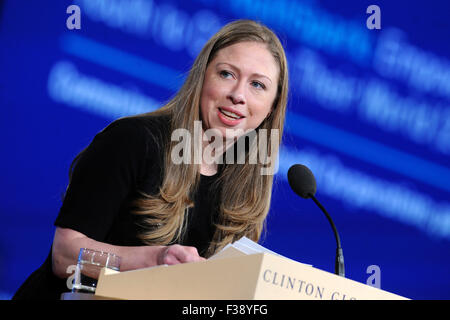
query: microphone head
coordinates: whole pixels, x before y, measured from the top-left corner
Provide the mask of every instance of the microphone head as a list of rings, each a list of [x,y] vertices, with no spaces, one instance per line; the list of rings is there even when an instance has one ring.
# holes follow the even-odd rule
[[[309,168],[303,165],[297,164],[291,166],[289,170],[287,175],[289,184],[293,191],[297,194],[303,198],[309,198],[315,195],[316,191],[316,182],[315,178],[313,174]]]

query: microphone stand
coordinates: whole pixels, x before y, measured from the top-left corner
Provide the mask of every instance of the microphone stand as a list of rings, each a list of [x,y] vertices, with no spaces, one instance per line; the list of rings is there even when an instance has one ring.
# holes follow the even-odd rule
[[[336,253],[335,266],[335,274],[336,274],[340,276],[345,277],[345,270],[343,252],[341,245],[340,238],[334,223],[326,210],[321,204],[315,197],[315,196],[310,193],[308,195],[324,213],[326,216],[333,230],[335,237],[337,245]]]

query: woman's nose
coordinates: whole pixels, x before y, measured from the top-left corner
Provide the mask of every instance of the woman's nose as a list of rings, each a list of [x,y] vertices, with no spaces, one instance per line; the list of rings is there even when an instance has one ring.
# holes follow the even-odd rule
[[[246,103],[246,99],[244,90],[244,86],[242,83],[238,83],[229,93],[227,98],[231,100],[233,104],[244,104]]]

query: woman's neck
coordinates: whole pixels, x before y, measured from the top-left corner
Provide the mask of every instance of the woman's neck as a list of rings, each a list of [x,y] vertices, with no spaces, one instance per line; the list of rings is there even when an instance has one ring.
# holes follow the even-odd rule
[[[202,162],[200,166],[200,174],[207,176],[211,176],[217,173],[218,169],[218,164],[223,154],[234,142],[234,140],[228,140],[224,139],[222,147],[219,148],[208,141],[202,139],[201,146],[202,144],[202,151],[201,155],[202,159]],[[203,131],[202,134],[203,137]]]
[[[218,166],[217,164],[213,164],[211,165],[202,163],[200,169],[200,174],[206,176],[211,176],[216,174],[218,170]]]

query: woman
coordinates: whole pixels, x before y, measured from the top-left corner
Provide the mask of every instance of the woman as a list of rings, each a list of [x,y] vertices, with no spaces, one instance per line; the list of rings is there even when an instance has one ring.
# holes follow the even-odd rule
[[[277,130],[276,147],[280,144],[285,114],[288,88],[288,73],[285,53],[276,35],[265,26],[250,20],[239,20],[225,26],[207,42],[197,58],[184,84],[175,97],[158,111],[116,120],[98,134],[87,148],[77,156],[71,166],[69,183],[61,209],[55,223],[56,229],[52,248],[47,259],[41,267],[31,275],[18,291],[14,298],[59,299],[62,292],[68,291],[66,282],[68,266],[75,265],[79,251],[83,247],[115,253],[122,258],[121,271],[130,270],[163,264],[173,264],[200,261],[212,255],[226,245],[245,236],[258,242],[270,204],[273,175],[260,174],[265,162],[250,163],[249,158],[260,145],[245,143],[245,160],[242,164],[222,160],[231,158],[226,155],[236,151],[235,137],[245,139],[243,132],[262,132],[266,130]],[[213,152],[215,161],[207,161],[202,157],[199,163],[182,163],[173,160],[180,154],[179,141],[173,141],[172,133],[176,130],[193,133],[199,120],[204,133],[211,130],[220,134],[225,144],[225,153],[218,148]],[[201,154],[212,141],[203,140],[201,144],[191,143],[181,151],[182,156]],[[273,135],[268,134],[265,155],[277,152],[271,148]]]

